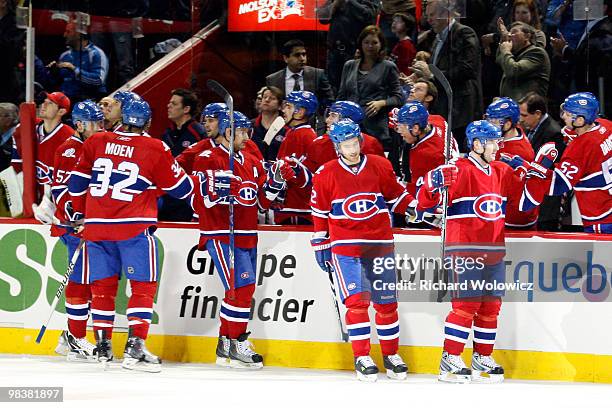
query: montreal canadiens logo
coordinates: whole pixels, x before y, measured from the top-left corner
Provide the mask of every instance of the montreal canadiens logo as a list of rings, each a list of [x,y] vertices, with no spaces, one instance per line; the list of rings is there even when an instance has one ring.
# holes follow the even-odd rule
[[[43,163],[41,162],[37,162],[35,167],[37,180],[42,184],[47,184],[52,182],[52,172],[50,168]]]
[[[478,197],[475,201],[473,205],[473,209],[476,215],[480,218],[487,221],[493,221],[502,218],[504,214],[503,209],[503,200],[501,196],[493,194],[489,194]]]
[[[374,216],[380,211],[376,204],[377,198],[376,194],[370,193],[360,193],[348,197],[342,205],[342,211],[349,219],[356,220],[365,220]]]
[[[241,205],[246,206],[252,206],[256,205],[257,201],[257,185],[252,182],[248,181],[242,183],[239,191],[239,195],[235,198]]]

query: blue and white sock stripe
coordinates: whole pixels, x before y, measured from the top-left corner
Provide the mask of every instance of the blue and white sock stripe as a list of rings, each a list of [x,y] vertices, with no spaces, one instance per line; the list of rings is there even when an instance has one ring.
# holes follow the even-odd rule
[[[126,312],[127,317],[129,321],[127,325],[131,325],[142,324],[144,320],[144,322],[151,323],[153,312],[153,308],[128,308]]]
[[[391,340],[399,338],[399,331],[400,333],[399,325],[399,321],[395,321],[395,322],[390,324],[384,325],[376,325],[377,333],[379,340]]]
[[[222,301],[220,313],[220,317],[221,317],[228,321],[237,322],[248,322],[250,315],[250,308],[242,308],[230,305]]]
[[[466,343],[468,339],[471,329],[469,328],[446,322],[444,330],[445,332],[445,339],[454,341],[462,343]]]
[[[496,336],[497,328],[483,328],[474,326],[474,342],[482,344],[494,344]]]
[[[65,304],[68,319],[75,320],[87,320],[89,317],[89,303],[83,304],[71,304],[67,302]]]
[[[91,309],[92,319],[94,322],[94,326],[103,327],[113,327],[113,324],[115,315],[115,311],[108,311],[95,309]]]
[[[350,341],[363,340],[370,339],[371,330],[369,322],[362,322],[364,323],[359,323],[348,325],[347,326]]]
[[[145,231],[145,235],[148,241],[149,247],[148,256],[149,254],[149,282],[153,282],[157,281],[157,246],[154,236],[147,231]]]

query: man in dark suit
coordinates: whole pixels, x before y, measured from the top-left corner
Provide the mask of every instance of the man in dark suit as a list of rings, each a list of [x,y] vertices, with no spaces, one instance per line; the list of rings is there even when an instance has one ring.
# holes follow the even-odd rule
[[[520,123],[527,134],[527,136],[536,154],[545,143],[554,142],[558,152],[557,161],[561,156],[565,148],[560,126],[547,112],[547,102],[544,97],[534,92],[530,92],[520,99],[518,102],[520,110]],[[558,231],[562,198],[558,196],[546,196],[540,206],[540,213],[538,219],[538,229],[550,231]]]
[[[465,149],[465,129],[470,122],[481,118],[483,112],[482,99],[480,47],[478,38],[473,29],[458,22],[455,18],[458,14],[453,10],[448,8],[439,0],[427,1],[426,18],[432,29],[421,35],[419,39],[418,49],[431,52],[431,63],[441,70],[448,80],[453,91],[452,131],[459,144],[461,150]],[[432,107],[432,111],[448,118],[448,100],[445,92],[440,91],[438,99]],[[433,81],[433,76],[425,62],[418,61],[413,65],[418,74]],[[443,89],[440,84],[436,83],[439,90]]]
[[[316,95],[319,102],[319,114],[317,120],[317,131],[321,127],[324,132],[325,126],[325,122],[322,117],[326,107],[333,101],[333,92],[327,77],[323,69],[315,68],[307,65],[307,53],[304,43],[300,40],[291,40],[284,44],[281,51],[287,67],[271,74],[266,77],[266,86],[274,86],[282,90],[285,95],[293,91],[303,90],[312,92]]]

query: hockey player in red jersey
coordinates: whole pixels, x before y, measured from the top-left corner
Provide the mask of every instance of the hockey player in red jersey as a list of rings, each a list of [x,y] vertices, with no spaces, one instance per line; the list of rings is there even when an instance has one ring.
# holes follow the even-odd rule
[[[267,198],[266,173],[261,162],[251,155],[243,153],[252,123],[242,113],[234,111],[235,134],[234,139],[234,165],[232,181],[228,183],[228,190],[223,194],[207,194],[203,191],[197,192],[193,200],[193,207],[199,215],[200,239],[198,248],[208,250],[225,289],[225,293],[220,312],[220,326],[218,344],[216,351],[218,365],[232,367],[257,369],[263,367],[263,357],[252,350],[248,337],[247,327],[256,281],[258,204],[266,208],[278,192],[278,188]],[[219,116],[219,132],[221,136],[219,145],[203,152],[198,156],[194,165],[194,173],[205,179],[211,171],[229,171],[230,123],[229,111],[224,111]],[[235,274],[230,269],[230,220],[229,199],[234,200],[233,213]]]
[[[530,162],[534,160],[535,156],[532,146],[524,132],[518,125],[520,117],[520,110],[518,104],[510,98],[503,97],[496,100],[489,105],[486,110],[485,117],[487,121],[500,129],[502,133],[503,139],[498,152],[498,157],[518,155]],[[523,190],[522,184],[518,183],[513,185],[508,193],[508,200],[506,208],[505,224],[507,228],[522,229],[531,229],[535,228],[539,212],[540,211],[536,208],[524,212],[519,210],[519,205]]]
[[[76,222],[69,195],[67,184],[70,174],[80,154],[84,140],[102,129],[103,115],[101,111],[93,101],[84,101],[77,104],[72,111],[72,122],[76,128],[75,134],[61,145],[55,153],[54,166],[54,176],[51,191],[56,209],[54,216],[54,223],[51,227],[51,235],[59,238],[66,246],[68,250],[68,260],[70,260],[79,245],[80,239],[75,232]],[[62,331],[56,353],[67,355],[68,361],[76,361],[97,362],[97,352],[94,345],[86,340],[86,327],[89,316],[91,296],[87,255],[87,246],[83,247],[65,289],[65,304],[68,321],[68,331]]]
[[[61,122],[63,116],[70,112],[70,99],[60,92],[47,93],[45,99],[40,107],[35,129],[36,146],[35,161],[36,179],[38,186],[38,196],[41,200],[39,204],[33,204],[32,208],[36,219],[43,223],[48,224],[52,223],[52,216],[55,210],[52,200],[50,189],[53,178],[53,165],[54,155],[57,148],[74,134],[74,129]],[[13,138],[13,144],[11,164],[17,174],[22,171],[22,137],[32,137],[28,135],[21,135],[22,126],[17,125]]]
[[[528,210],[540,204],[544,195],[560,195],[574,189],[585,232],[598,233],[612,233],[612,130],[598,123],[599,102],[589,91],[569,95],[561,106],[562,114],[561,116],[565,123],[576,135],[566,148],[558,163],[550,170],[544,166],[528,162],[517,156],[508,161],[511,166],[522,166],[528,169],[527,178],[520,209]],[[554,146],[544,145],[541,149],[553,150]]]
[[[326,133],[316,138],[308,150],[306,159],[304,164],[313,174],[322,165],[331,160],[336,160],[338,156],[336,149],[328,134]],[[365,113],[359,104],[351,101],[336,101],[327,109],[326,116],[326,121],[327,131],[328,133],[331,125],[342,119],[348,118],[359,125],[365,117]],[[378,139],[362,132],[363,144],[363,154],[373,154],[385,157],[383,148]]]
[[[411,194],[415,195],[418,188],[423,182],[423,177],[431,170],[440,165],[445,163],[445,142],[446,138],[445,129],[437,126],[429,121],[429,114],[424,105],[419,102],[408,102],[400,108],[397,114],[397,131],[406,143],[411,146],[409,158],[410,180],[407,185],[407,189]],[[451,143],[451,155],[450,159],[458,157],[459,154],[453,137]]]
[[[221,113],[227,111],[227,106],[223,103],[209,103],[204,109],[201,116],[201,122],[205,129],[208,137],[188,147],[175,158],[179,164],[188,174],[192,173],[194,163],[198,155],[204,151],[218,146],[222,137],[218,131],[218,118]],[[250,138],[245,145],[245,152],[252,154],[259,160],[264,159],[258,147]]]
[[[340,157],[321,166],[314,176],[311,200],[314,228],[311,242],[319,265],[323,271],[335,274],[336,287],[347,310],[345,318],[355,360],[355,368],[358,379],[366,381],[376,381],[378,369],[370,356],[370,319],[367,312],[371,301],[376,311],[375,322],[382,351],[385,368],[389,377],[399,379],[406,378],[407,367],[398,354],[399,334],[399,323],[396,292],[384,284],[396,282],[393,239],[389,211],[416,216],[423,213],[417,210],[415,200],[396,179],[389,161],[379,156],[361,154],[362,137],[359,126],[347,118],[331,125],[329,136],[336,146]]]
[[[504,215],[509,186],[513,183],[521,183],[520,177],[506,164],[496,160],[502,138],[501,130],[484,120],[472,122],[466,129],[466,140],[470,149],[468,157],[458,159],[455,165],[442,165],[428,173],[417,195],[420,206],[429,207],[441,202],[441,188],[448,186],[448,207],[446,225],[446,250],[444,262],[453,261],[453,267],[449,271],[448,282],[457,285],[465,284],[467,288],[459,286],[451,292],[452,309],[446,318],[444,330],[445,336],[443,356],[440,365],[439,380],[451,382],[468,382],[474,379],[480,379],[484,372],[488,377],[488,381],[502,381],[504,370],[491,356],[496,336],[498,316],[504,291],[498,290],[478,290],[472,282],[502,282],[506,279],[503,259],[505,254]],[[470,370],[464,364],[461,355],[473,327],[474,337],[474,351]],[[463,271],[458,268],[459,261],[465,261],[460,264],[464,266]]]
[[[145,344],[153,314],[153,305],[159,276],[158,247],[153,234],[157,220],[157,189],[161,190],[177,198],[188,199],[194,190],[193,182],[173,158],[168,147],[160,140],[144,136],[144,130],[150,122],[151,112],[149,105],[144,100],[135,100],[122,107],[123,127],[115,132],[100,132],[87,139],[83,145],[80,157],[69,178],[68,185],[74,211],[74,219],[79,213],[84,215],[84,225],[83,236],[86,240],[89,260],[89,279],[92,295],[91,309],[99,361],[106,362],[113,358],[110,339],[112,335],[118,279],[122,271],[130,282],[131,292],[127,307],[129,330],[122,366],[126,369],[155,372],[161,371],[161,360],[146,349]]]
[[[307,158],[308,150],[317,136],[314,130],[309,123],[311,117],[316,114],[318,103],[317,97],[311,92],[305,91],[293,91],[287,95],[282,106],[283,115],[288,127],[285,138],[280,145],[276,163],[271,166],[270,173],[279,175],[284,174],[285,185],[278,199],[281,205],[274,205],[274,224],[293,225],[308,225],[312,223],[312,218],[310,213],[309,200],[311,188],[311,175],[302,164]]]

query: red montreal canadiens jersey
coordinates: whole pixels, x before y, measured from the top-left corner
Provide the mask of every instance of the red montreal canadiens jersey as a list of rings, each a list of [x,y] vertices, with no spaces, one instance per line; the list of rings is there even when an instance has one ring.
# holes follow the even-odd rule
[[[410,167],[411,183],[408,183],[407,189],[411,194],[416,195],[416,190],[423,182],[422,178],[431,170],[445,163],[445,126],[441,127],[430,123],[433,126],[430,132],[411,147],[409,163]],[[451,158],[458,157],[458,152],[454,138],[451,138]]]
[[[84,238],[92,241],[107,240],[117,241],[129,239],[143,232],[145,228],[156,224],[158,188],[176,198],[188,200],[193,190],[193,182],[173,158],[169,149],[161,140],[133,133],[118,131],[96,133],[85,141],[78,162],[71,174],[68,183],[74,209],[85,214]]]
[[[240,191],[234,202],[234,221],[235,245],[241,248],[252,248],[257,246],[258,203],[265,208],[269,206],[269,201],[265,197],[263,186],[266,180],[266,174],[260,161],[251,155],[238,152],[234,161],[234,174],[242,179]],[[204,248],[207,241],[213,239],[229,244],[229,202],[227,198],[213,203],[203,197],[200,191],[196,188],[197,192],[193,197],[192,205],[199,217],[200,238],[199,247]],[[229,152],[225,146],[221,145],[203,152],[196,158],[193,171],[195,175],[198,171],[210,170],[229,170]]]
[[[517,183],[509,186],[508,195],[508,200],[506,210],[505,224],[507,227],[520,228],[525,228],[533,226],[536,224],[539,212],[539,207],[537,207],[525,212],[519,211],[519,205],[523,190],[523,183]],[[535,159],[535,154],[530,142],[524,133],[522,129],[517,129],[520,135],[508,139],[504,139],[503,144],[497,154],[498,159],[501,153],[519,156],[525,160],[531,162]]]
[[[206,150],[208,150],[218,146],[211,137],[199,141],[189,146],[180,154],[175,158],[179,164],[188,174],[192,174],[194,162],[199,154]],[[244,152],[252,154],[259,160],[263,160],[263,157],[256,144],[251,140],[247,140]]]
[[[527,182],[525,194],[522,196],[526,204],[537,205],[542,201],[544,195],[560,195],[572,189],[574,190],[584,225],[612,224],[612,131],[601,125],[596,125],[592,130],[575,138],[568,145],[559,161],[555,166],[551,179],[545,180],[535,177],[530,177]]]
[[[312,172],[316,172],[320,166],[332,160],[337,160],[338,156],[334,144],[326,133],[325,134],[316,138],[308,149],[307,156],[304,165]],[[363,143],[361,151],[364,155],[372,154],[385,157],[383,148],[379,141],[374,137],[364,133],[361,133],[363,139]]]
[[[64,142],[57,150],[55,154],[54,167],[54,174],[51,192],[56,206],[55,217],[63,223],[67,223],[66,216],[66,205],[71,199],[68,189],[68,181],[72,170],[73,170],[80,155],[83,144],[82,139],[75,135]],[[51,228],[51,236],[59,236],[63,235],[68,231],[64,228],[53,225]]]
[[[456,163],[458,170],[457,180],[449,188],[449,205],[447,215],[446,249],[449,255],[480,257],[487,257],[482,261],[486,264],[494,264],[502,260],[505,253],[504,222],[508,188],[513,183],[523,183],[510,166],[502,162],[495,161],[490,163],[487,168],[483,167],[472,157],[458,159]],[[441,198],[440,194],[431,195],[425,188],[420,188],[418,195],[419,205],[426,208],[436,205]]]
[[[52,184],[54,159],[55,153],[59,146],[75,134],[75,131],[69,126],[62,123],[58,124],[51,132],[45,133],[43,120],[38,119],[35,128],[37,140],[35,159],[36,161],[35,167],[37,181],[39,185]],[[15,131],[14,138],[12,164],[16,172],[22,171],[21,131],[21,126],[18,125]]]
[[[277,159],[283,159],[286,157],[294,157],[302,162],[307,158],[308,150],[317,136],[315,132],[309,124],[302,124],[288,130],[284,139],[279,148]],[[298,216],[310,219],[310,212],[309,201],[311,189],[310,185],[305,186],[290,184],[288,183],[284,201],[282,208],[275,210],[275,222],[279,224],[292,217]]]
[[[310,204],[311,204],[315,232],[322,231],[329,232],[333,252],[341,255],[352,256],[360,256],[365,248],[376,246],[388,247],[393,245],[393,237],[389,209],[394,212],[404,214],[408,206],[414,199],[396,179],[390,161],[377,155],[365,155],[355,171],[340,159],[328,162],[319,169],[314,177]]]

